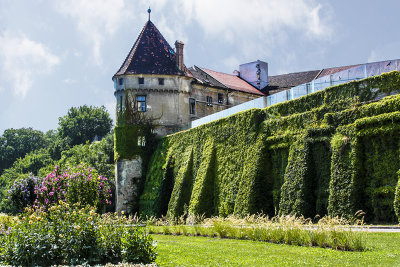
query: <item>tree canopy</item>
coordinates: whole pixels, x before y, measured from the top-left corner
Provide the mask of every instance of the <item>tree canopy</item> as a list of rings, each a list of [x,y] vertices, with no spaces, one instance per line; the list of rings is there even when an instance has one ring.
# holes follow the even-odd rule
[[[6,129],[3,134],[0,138],[0,175],[3,170],[10,167],[16,159],[24,157],[28,153],[38,149],[46,147],[48,144],[46,136],[41,131],[35,130],[31,128],[22,128],[18,129]]]
[[[95,107],[84,105],[79,107],[73,107],[69,110],[67,115],[59,118],[59,126],[58,130],[61,138],[70,138],[70,145],[72,146],[85,143],[88,141],[90,142],[94,140],[95,136],[102,137],[106,136],[111,130],[112,126],[112,120],[109,115],[104,106],[99,107]]]

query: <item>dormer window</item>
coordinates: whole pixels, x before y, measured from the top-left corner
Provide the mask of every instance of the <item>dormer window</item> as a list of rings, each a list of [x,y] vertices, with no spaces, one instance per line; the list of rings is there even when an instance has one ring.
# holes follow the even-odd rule
[[[164,85],[164,78],[158,78],[158,81],[159,85]]]
[[[140,84],[144,84],[144,78],[138,78],[139,85]]]

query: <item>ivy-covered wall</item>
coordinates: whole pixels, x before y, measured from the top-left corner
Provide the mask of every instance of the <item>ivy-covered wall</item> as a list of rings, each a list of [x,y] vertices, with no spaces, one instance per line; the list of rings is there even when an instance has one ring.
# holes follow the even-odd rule
[[[394,208],[396,186],[398,182],[400,138],[400,95],[400,72],[391,72],[382,75],[329,88],[304,97],[262,109],[253,109],[188,130],[161,139],[148,167],[143,191],[140,198],[139,210],[142,215],[167,216],[179,216],[185,214],[203,214],[207,216],[236,214],[240,215],[262,212],[272,216],[279,214],[295,214],[310,217],[317,215],[343,215],[350,218],[359,210],[366,212],[367,221],[395,221],[399,208]],[[118,148],[119,156],[131,154]]]

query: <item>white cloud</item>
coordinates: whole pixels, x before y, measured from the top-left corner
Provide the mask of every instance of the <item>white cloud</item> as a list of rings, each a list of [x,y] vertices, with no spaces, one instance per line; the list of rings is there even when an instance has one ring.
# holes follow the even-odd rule
[[[199,23],[206,33],[221,36],[230,40],[234,36],[246,36],[260,31],[264,34],[274,33],[286,29],[292,29],[300,31],[312,37],[318,37],[330,35],[330,27],[322,20],[320,12],[323,6],[311,0],[271,0],[267,1],[257,0],[250,0],[246,1],[238,0],[221,0],[217,1],[211,0],[205,0],[201,1],[193,0],[181,0],[183,7],[183,16],[189,16]]]
[[[16,33],[4,32],[0,37],[0,58],[2,59],[0,63],[3,79],[9,83],[9,85],[13,90],[15,94],[24,97],[32,86],[37,75],[46,74],[51,72],[54,66],[58,64],[60,60],[57,56],[51,53],[48,48],[41,43],[28,39],[25,35]]]
[[[102,63],[101,50],[102,45],[106,38],[112,36],[119,28],[119,27],[131,17],[130,9],[127,7],[126,0],[61,0],[57,2],[56,8],[61,13],[72,18],[76,22],[78,30],[82,35],[83,39],[92,46],[92,51],[95,62],[98,66]]]
[[[146,7],[150,3],[152,10],[152,19],[172,46],[175,40],[180,40],[187,44],[187,49],[198,48],[200,53],[202,44],[207,44],[205,51],[213,48],[215,52],[222,48],[223,59],[219,67],[225,66],[230,69],[239,62],[252,61],[258,59],[268,61],[277,55],[285,57],[286,53],[284,48],[289,46],[294,50],[300,50],[295,46],[308,47],[308,51],[313,51],[332,40],[334,23],[332,25],[333,10],[329,3],[312,0],[219,0],[140,0],[137,6]],[[138,15],[142,21],[144,11],[139,10]],[[236,61],[231,57],[227,51],[235,55]],[[296,63],[291,61],[289,65],[293,65]]]

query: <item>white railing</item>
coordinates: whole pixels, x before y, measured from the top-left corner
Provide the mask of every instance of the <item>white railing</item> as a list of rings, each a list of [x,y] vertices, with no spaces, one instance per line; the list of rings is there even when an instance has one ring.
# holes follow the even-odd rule
[[[316,92],[335,85],[342,84],[347,82],[366,78],[372,76],[379,75],[386,72],[393,71],[400,71],[400,59],[392,60],[364,64],[339,72],[316,79],[309,83],[303,84],[281,92],[265,97],[261,97],[213,114],[204,117],[191,122],[191,128],[219,119],[232,115],[239,112],[253,108],[262,108],[304,96],[308,94]]]
[[[266,98],[267,97],[261,97],[238,105],[237,105],[225,110],[209,115],[191,122],[191,128],[193,128],[203,124],[229,116],[239,112],[253,108],[263,108],[267,107]]]

